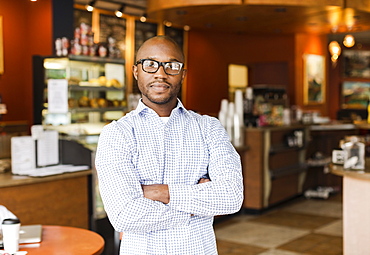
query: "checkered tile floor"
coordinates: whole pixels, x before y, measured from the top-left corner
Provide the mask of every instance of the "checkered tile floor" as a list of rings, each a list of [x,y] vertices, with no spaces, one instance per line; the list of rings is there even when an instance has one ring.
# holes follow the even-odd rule
[[[333,194],[329,199],[325,200],[298,198],[266,212],[260,215],[239,214],[222,221],[215,223],[215,229],[218,245],[219,255],[342,255],[342,198],[341,194]]]

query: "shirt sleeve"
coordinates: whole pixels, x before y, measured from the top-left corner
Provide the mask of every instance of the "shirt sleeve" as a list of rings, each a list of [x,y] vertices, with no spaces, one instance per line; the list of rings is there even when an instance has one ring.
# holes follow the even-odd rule
[[[183,225],[191,218],[189,213],[176,210],[172,205],[163,203],[145,198],[137,175],[134,170],[131,156],[132,142],[125,135],[124,128],[120,126],[116,121],[104,127],[100,135],[97,149],[95,162],[99,183],[99,187],[105,210],[115,230],[119,232],[125,232],[140,233],[153,231],[175,227],[179,224]]]
[[[212,118],[205,129],[205,141],[208,145],[210,157],[209,158],[208,173],[211,181],[205,183],[192,185],[176,184],[169,184],[170,200],[170,205],[175,206],[178,210],[196,215],[211,216],[230,214],[234,213],[240,210],[243,200],[243,187],[242,168],[239,154],[235,150],[234,146],[230,143],[228,134],[221,124],[217,119]]]

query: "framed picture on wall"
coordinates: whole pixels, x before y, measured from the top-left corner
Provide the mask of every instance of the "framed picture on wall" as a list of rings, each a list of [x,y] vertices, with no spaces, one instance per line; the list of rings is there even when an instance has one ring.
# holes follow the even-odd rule
[[[370,78],[370,51],[356,50],[346,50],[343,52],[344,64],[344,75],[345,77],[354,78]]]
[[[308,105],[315,104],[321,104],[325,103],[325,91],[326,87],[325,70],[325,57],[320,55],[308,54],[304,54],[304,78],[303,82],[304,86],[304,104]]]
[[[348,81],[344,81],[342,85],[342,98],[341,96],[342,104],[342,108],[345,109],[366,109],[367,106],[370,98],[370,82]]]

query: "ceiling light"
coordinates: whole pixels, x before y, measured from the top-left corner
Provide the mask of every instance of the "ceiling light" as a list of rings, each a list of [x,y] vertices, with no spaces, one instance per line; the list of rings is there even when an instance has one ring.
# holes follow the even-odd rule
[[[331,43],[330,41],[329,47],[329,51],[331,55],[331,59],[334,64],[336,63],[341,53],[341,48],[338,42],[336,41],[332,41]]]
[[[168,21],[165,21],[163,22],[166,27],[171,27],[172,26],[172,22]]]
[[[89,2],[90,3],[85,6],[85,7],[87,11],[92,12],[94,10],[94,6],[96,2],[96,0],[93,0]]]
[[[147,18],[147,14],[145,13],[140,17],[140,21],[144,23],[145,21],[146,23]]]
[[[354,39],[353,35],[349,34],[345,36],[343,42],[344,46],[348,47],[349,48],[354,46],[355,42],[355,37]]]
[[[125,4],[122,4],[120,8],[119,9],[115,11],[115,15],[120,18],[121,16],[122,18],[125,7]]]

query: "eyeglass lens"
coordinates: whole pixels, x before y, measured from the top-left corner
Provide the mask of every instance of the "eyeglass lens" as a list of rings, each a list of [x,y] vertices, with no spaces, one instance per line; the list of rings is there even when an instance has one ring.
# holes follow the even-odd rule
[[[153,73],[157,72],[160,66],[163,65],[165,73],[169,74],[170,75],[174,75],[179,74],[180,70],[181,72],[182,64],[178,62],[160,62],[153,60],[144,60],[142,63],[142,67],[144,71],[149,73]]]

